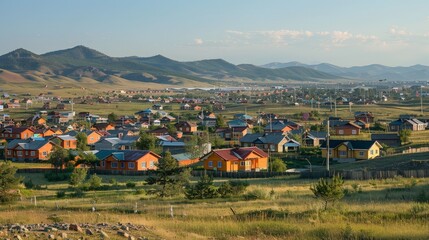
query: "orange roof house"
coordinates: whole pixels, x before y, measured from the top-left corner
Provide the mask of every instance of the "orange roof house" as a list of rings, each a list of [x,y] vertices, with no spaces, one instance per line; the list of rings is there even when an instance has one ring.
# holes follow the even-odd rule
[[[50,140],[58,139],[59,141],[59,145],[65,149],[76,149],[77,147],[77,140],[75,137],[67,135],[59,135],[54,137]]]
[[[26,139],[30,138],[34,135],[34,131],[30,128],[24,127],[13,127],[9,128],[5,128],[1,131],[0,136],[0,138],[7,139],[5,140],[20,139]]]
[[[209,170],[213,170],[226,172],[247,171],[253,171],[268,170],[268,154],[263,151],[257,147],[243,147],[241,148],[233,148],[212,150],[211,152],[205,155],[202,159],[204,162],[204,169]]]
[[[34,140],[36,139],[15,139],[10,142],[7,146],[5,153],[6,158],[15,161],[34,161],[47,160],[49,159],[49,155],[52,151],[55,145],[48,140],[42,139]]]
[[[145,150],[101,150],[95,154],[100,161],[100,165],[96,168],[100,170],[123,171],[142,171],[155,170],[157,169],[156,165],[161,156],[151,151]]]

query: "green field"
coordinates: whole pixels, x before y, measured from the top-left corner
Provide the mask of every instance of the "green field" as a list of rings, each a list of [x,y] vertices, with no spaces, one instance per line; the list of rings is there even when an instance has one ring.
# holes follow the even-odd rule
[[[309,189],[310,184],[317,180],[305,180],[293,177],[282,177],[266,179],[246,179],[250,183],[247,192],[259,192],[260,199],[246,200],[242,197],[199,200],[186,200],[180,197],[171,199],[158,199],[141,191],[120,187],[115,190],[97,191],[86,192],[85,197],[56,199],[56,192],[63,189],[70,195],[67,182],[50,183],[45,180],[42,174],[23,174],[26,179],[32,179],[34,183],[42,185],[42,190],[24,190],[25,199],[15,204],[0,206],[0,223],[28,223],[51,222],[53,214],[58,220],[70,223],[77,222],[95,223],[100,222],[114,223],[119,222],[128,222],[145,226],[147,230],[139,233],[152,239],[429,239],[429,204],[414,202],[422,191],[429,191],[429,179],[406,179],[400,178],[366,181],[346,181],[345,186],[349,194],[333,208],[323,211],[321,202],[315,199]],[[137,183],[136,189],[150,191],[151,186],[145,185],[144,178],[115,176],[121,187],[128,179]],[[38,203],[35,207],[30,200],[33,196],[37,196]],[[106,184],[112,176],[101,176]],[[89,211],[93,207],[97,208],[96,212]],[[169,213],[173,207],[173,219]],[[138,214],[134,213],[137,202]],[[218,183],[227,179],[218,179]],[[235,211],[236,215],[232,213],[231,208]]]

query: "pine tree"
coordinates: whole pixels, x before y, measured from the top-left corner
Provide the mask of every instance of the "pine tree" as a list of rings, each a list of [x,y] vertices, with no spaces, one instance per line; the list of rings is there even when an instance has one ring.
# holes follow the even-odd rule
[[[49,162],[53,165],[56,170],[60,169],[62,171],[65,164],[69,162],[70,158],[70,154],[69,154],[68,150],[65,149],[61,147],[58,146],[54,148],[54,150],[50,153],[49,158]]]
[[[218,191],[218,187],[214,186],[213,182],[213,178],[207,175],[207,174],[203,174],[197,183],[196,185],[190,186],[186,190],[185,194],[188,199],[206,199],[219,197],[220,195]]]
[[[20,183],[21,179],[15,175],[17,169],[10,164],[10,162],[0,163],[0,203],[5,203],[14,201],[18,199],[20,195],[19,188]]]
[[[344,181],[341,176],[337,175],[335,175],[330,179],[321,178],[319,181],[311,186],[310,189],[312,191],[316,198],[321,199],[324,203],[324,209],[326,210],[329,202],[335,203],[337,201],[343,198],[344,196],[344,191],[343,187]]]
[[[89,148],[87,145],[87,134],[83,132],[78,132],[80,133],[76,134],[77,144],[77,149],[82,151],[86,151],[90,149]]]

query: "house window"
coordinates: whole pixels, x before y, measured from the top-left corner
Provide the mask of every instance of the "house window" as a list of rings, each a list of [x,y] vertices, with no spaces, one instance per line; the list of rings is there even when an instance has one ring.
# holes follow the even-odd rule
[[[360,151],[359,154],[359,156],[364,156],[364,151]]]
[[[22,151],[17,151],[17,156],[19,157],[23,156]]]
[[[217,163],[217,168],[222,168],[222,162],[220,161],[218,162]]]
[[[342,156],[347,156],[347,152],[345,151],[339,151],[339,155]]]
[[[343,135],[344,134],[344,130],[343,129],[339,129],[338,132],[338,134]]]
[[[208,167],[212,168],[213,166],[213,162],[211,161],[208,162]]]
[[[356,135],[357,133],[357,131],[356,130],[352,130],[352,135]]]
[[[8,155],[12,155],[12,151],[10,150],[8,150],[7,153]]]
[[[101,165],[104,169],[105,165],[105,161],[101,161]]]
[[[28,156],[28,151],[25,151],[25,155]]]
[[[31,156],[35,157],[34,156],[36,155],[35,152],[36,151],[31,151]]]
[[[135,167],[135,163],[133,162],[129,162],[128,165],[129,170],[130,169],[134,169]]]
[[[245,166],[245,161],[241,161],[240,164],[240,166]]]
[[[121,162],[120,165],[121,168],[125,168],[125,163],[123,162]]]
[[[111,168],[117,168],[118,167],[118,163],[116,162],[111,162]]]
[[[246,166],[250,166],[251,165],[251,161],[245,161]]]
[[[43,156],[47,156],[48,154],[45,150],[42,154]]]
[[[146,162],[142,162],[141,165],[142,168],[147,168],[147,163]]]
[[[150,161],[149,166],[150,164],[150,168],[154,168],[155,164],[154,166],[154,161]]]
[[[370,154],[373,155],[374,154],[374,150],[370,150]]]
[[[270,145],[270,149],[271,151],[275,151],[275,145]]]
[[[375,153],[378,154],[378,150],[375,150]]]

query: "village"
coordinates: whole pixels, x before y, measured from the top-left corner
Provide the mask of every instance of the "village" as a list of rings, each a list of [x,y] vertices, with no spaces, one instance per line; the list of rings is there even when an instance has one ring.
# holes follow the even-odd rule
[[[334,165],[342,163],[373,159],[389,155],[422,151],[422,134],[414,143],[409,139],[416,132],[427,132],[428,119],[423,116],[423,104],[414,110],[393,115],[378,112],[394,103],[399,105],[423,99],[424,92],[415,87],[405,88],[391,87],[382,84],[370,87],[352,86],[343,86],[333,89],[308,86],[290,87],[283,86],[251,88],[239,88],[200,90],[173,89],[132,91],[123,90],[107,92],[102,96],[86,96],[71,98],[53,97],[49,93],[36,96],[12,96],[3,92],[1,101],[3,108],[0,114],[2,158],[16,162],[51,163],[52,152],[59,148],[68,150],[71,158],[63,160],[64,167],[91,167],[84,159],[85,155],[93,154],[97,157],[96,172],[108,174],[145,174],[156,169],[156,165],[163,152],[169,151],[180,166],[191,166],[195,170],[204,170],[210,172],[277,172],[271,165],[270,158],[280,158],[287,168],[287,172],[323,171],[327,168],[327,157]],[[127,102],[139,111],[131,112],[119,104]],[[154,141],[154,145],[148,150],[141,142]],[[103,112],[104,106],[116,107]],[[75,111],[85,105],[87,111]],[[369,108],[375,111],[364,111]]]

